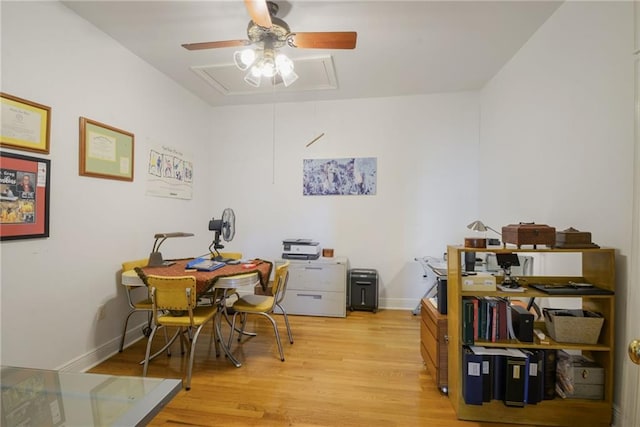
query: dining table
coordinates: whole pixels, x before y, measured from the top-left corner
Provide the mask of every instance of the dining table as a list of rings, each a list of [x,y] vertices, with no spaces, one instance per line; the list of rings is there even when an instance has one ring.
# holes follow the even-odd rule
[[[233,289],[248,288],[253,292],[256,281],[252,280],[241,280],[248,274],[253,273],[257,274],[259,282],[263,289],[267,289],[273,266],[272,262],[261,259],[255,259],[235,264],[227,264],[211,271],[193,269],[188,267],[188,263],[195,258],[187,259],[173,260],[173,264],[167,266],[151,267],[136,267],[135,272],[140,280],[146,285],[146,279],[148,275],[152,275],[172,277],[181,276],[194,276],[196,280],[196,293],[197,299],[215,289],[221,289],[223,294],[215,303],[218,307],[214,321],[214,325],[220,346],[227,357],[236,367],[240,367],[241,363],[231,352],[229,345],[222,337],[222,318],[227,316],[226,300],[228,292]],[[227,280],[219,280],[224,277]],[[154,355],[159,354],[163,349]]]

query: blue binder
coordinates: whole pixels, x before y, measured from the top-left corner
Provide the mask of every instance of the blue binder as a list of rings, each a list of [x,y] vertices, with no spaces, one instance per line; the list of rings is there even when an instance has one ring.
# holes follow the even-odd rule
[[[223,262],[217,261],[211,259],[205,258],[197,258],[189,262],[185,265],[187,269],[195,269],[199,271],[212,271],[227,265]]]
[[[466,403],[474,405],[482,405],[483,399],[483,379],[482,372],[483,356],[475,354],[469,347],[463,347],[463,396]]]

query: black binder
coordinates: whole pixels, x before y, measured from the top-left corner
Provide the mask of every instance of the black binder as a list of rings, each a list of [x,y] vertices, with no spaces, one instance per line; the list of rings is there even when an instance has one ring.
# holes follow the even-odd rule
[[[556,389],[556,376],[557,354],[557,350],[549,349],[540,350],[544,353],[543,369],[543,400],[551,400],[555,398],[556,394],[555,387]]]
[[[504,400],[506,371],[506,355],[493,355],[493,378],[492,399],[499,400]]]
[[[466,404],[475,405],[482,405],[483,399],[483,382],[482,371],[483,355],[476,355],[469,347],[464,347],[463,350],[463,396]]]
[[[474,305],[472,299],[463,299],[462,303],[463,305],[463,312],[462,339],[464,344],[474,344]]]
[[[507,356],[506,361],[505,393],[504,400],[505,406],[524,407],[525,405],[525,395],[527,376],[527,358],[525,357]]]

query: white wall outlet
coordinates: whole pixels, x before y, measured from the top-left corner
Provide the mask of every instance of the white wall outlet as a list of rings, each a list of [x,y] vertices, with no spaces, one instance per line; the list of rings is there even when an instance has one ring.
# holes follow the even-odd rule
[[[105,317],[106,319],[106,305],[100,305],[97,310],[96,317],[97,320],[103,320]]]

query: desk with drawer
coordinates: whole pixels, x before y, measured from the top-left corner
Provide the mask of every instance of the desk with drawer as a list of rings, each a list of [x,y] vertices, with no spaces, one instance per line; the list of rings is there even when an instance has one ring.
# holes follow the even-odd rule
[[[443,393],[448,394],[448,353],[447,349],[448,341],[448,332],[447,315],[440,314],[435,306],[430,302],[428,298],[422,298],[421,303],[421,342],[420,349],[422,357],[429,371],[433,376],[438,387]]]
[[[346,294],[348,261],[346,257],[338,257],[326,258],[322,257],[316,260],[302,260],[290,259],[289,274],[287,289],[282,305],[288,314],[336,317],[346,317],[346,307],[347,301]]]

